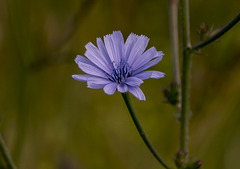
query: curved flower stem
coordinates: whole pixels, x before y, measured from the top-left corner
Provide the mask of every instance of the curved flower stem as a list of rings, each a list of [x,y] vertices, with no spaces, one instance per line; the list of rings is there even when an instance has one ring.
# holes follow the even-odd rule
[[[190,71],[191,59],[191,50],[188,50],[191,48],[190,35],[189,11],[189,4],[188,0],[181,0],[181,18],[182,22],[183,46],[183,53],[182,82],[182,108],[180,121],[181,125],[180,130],[180,151],[183,151],[186,155],[184,160],[187,162],[188,160],[187,154],[188,154],[189,131],[190,110],[190,98],[189,100],[190,94],[190,77],[191,69]]]
[[[122,93],[122,95],[126,104],[133,121],[138,131],[144,142],[149,149],[157,160],[167,169],[171,169],[170,168],[168,165],[162,158],[152,144],[146,134],[138,118],[132,103],[129,93],[128,92],[126,93]]]
[[[8,150],[2,137],[1,132],[0,135],[0,154],[2,157],[7,167],[7,169],[16,169],[16,168],[13,162],[9,152],[8,151]]]
[[[232,20],[219,31],[211,37],[208,39],[204,41],[202,41],[194,45],[193,45],[191,49],[194,50],[200,49],[201,48],[209,44],[220,37],[229,30],[236,24],[240,21],[240,13],[238,13]]]

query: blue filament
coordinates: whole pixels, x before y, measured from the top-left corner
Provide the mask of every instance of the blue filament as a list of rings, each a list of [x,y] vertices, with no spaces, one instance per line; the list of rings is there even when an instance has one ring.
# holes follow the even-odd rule
[[[107,77],[110,81],[119,83],[120,84],[124,82],[126,78],[130,77],[132,74],[132,70],[131,66],[128,65],[125,61],[121,60],[119,64],[120,65],[117,65],[115,69],[113,66],[112,73],[110,74],[105,72],[105,73]]]

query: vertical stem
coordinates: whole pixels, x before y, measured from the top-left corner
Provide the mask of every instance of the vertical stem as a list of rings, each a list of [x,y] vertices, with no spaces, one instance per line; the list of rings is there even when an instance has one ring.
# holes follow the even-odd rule
[[[187,154],[188,154],[189,130],[190,110],[189,105],[190,107],[190,99],[189,101],[190,93],[190,79],[191,73],[190,75],[191,57],[191,52],[190,47],[191,49],[190,34],[189,13],[189,4],[188,0],[181,0],[181,5],[180,9],[181,9],[182,30],[183,38],[182,42],[183,46],[183,56],[182,85],[182,108],[180,122],[181,122],[180,135],[180,150]],[[185,159],[187,162],[188,157],[186,155]]]
[[[16,169],[16,168],[13,162],[9,152],[8,151],[7,146],[6,146],[1,134],[0,135],[0,154],[3,159],[3,160],[5,163],[7,167],[7,169]]]
[[[183,59],[183,63],[182,88],[182,108],[180,122],[181,120],[180,143],[180,150],[181,150],[186,153],[188,153],[188,149],[189,133],[189,126],[190,114],[190,110],[189,106],[190,102],[189,98],[190,94],[190,73],[191,55],[189,51],[185,51],[184,54]]]
[[[170,169],[170,167],[168,165],[162,158],[154,147],[149,139],[146,134],[138,118],[132,103],[129,93],[122,93],[123,98],[126,104],[133,121],[141,137],[148,148],[154,156],[166,169]]]
[[[191,47],[190,36],[190,30],[189,13],[189,0],[183,0],[179,1],[181,2],[181,9],[180,7],[181,11],[181,16],[182,24],[183,42],[182,40],[183,44],[183,49],[186,50],[186,49]]]
[[[179,48],[178,29],[178,0],[169,0],[169,16],[170,28],[171,46],[172,63],[173,73],[173,82],[177,85],[178,95],[179,104],[177,106],[179,113],[181,109],[181,104],[180,106],[181,100],[181,84],[180,75],[179,56]]]

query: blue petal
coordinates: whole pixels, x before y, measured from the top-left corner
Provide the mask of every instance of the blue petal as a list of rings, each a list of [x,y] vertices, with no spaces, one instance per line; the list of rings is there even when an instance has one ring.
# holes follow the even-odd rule
[[[134,62],[136,58],[137,57],[141,55],[145,50],[148,44],[149,40],[149,38],[145,36],[141,35],[142,36],[138,36],[138,38],[135,43],[134,45],[131,49],[131,51],[128,58],[127,63],[130,65],[132,65]]]
[[[124,40],[122,35],[120,31],[115,31],[117,32],[113,32],[113,34],[104,36],[104,40],[107,51],[110,58],[112,62],[117,64],[120,63],[121,57],[122,59],[123,52]]]
[[[156,79],[158,79],[164,77],[165,73],[157,71],[143,71],[145,72],[141,72],[133,76],[143,80],[151,78]]]
[[[91,66],[94,67],[100,71],[102,71],[101,68],[100,70],[98,66],[97,66],[88,59],[80,55],[76,55],[78,56],[75,58],[75,61],[80,69],[82,69],[80,65],[83,63]]]
[[[78,65],[80,69],[86,73],[97,76],[105,77],[105,76],[104,72],[89,60],[86,58],[80,55],[76,55],[78,56],[75,59],[75,61]]]
[[[88,74],[101,77],[105,77],[105,73],[100,69],[94,66],[89,65],[89,64],[84,63],[80,63],[78,64],[81,70]]]
[[[88,77],[87,80],[87,81],[91,81],[97,84],[106,84],[112,82],[108,80],[108,79],[95,76],[90,76],[92,77]]]
[[[142,71],[148,69],[148,68],[153,66],[160,62],[162,60],[162,56],[160,56],[152,60],[147,63],[146,63],[142,66],[136,70],[134,70],[133,75],[137,74]]]
[[[87,87],[95,89],[99,89],[105,87],[107,84],[112,83],[108,80],[103,78],[97,77],[91,77],[87,79],[87,85],[88,85]]]
[[[118,84],[117,88],[119,92],[124,93],[128,91],[128,86],[127,85],[123,83],[124,84]]]
[[[95,77],[91,75],[82,74],[84,75],[80,74],[82,75],[72,75],[72,79],[73,78],[76,80],[84,82],[87,82],[87,79],[90,77]]]
[[[165,75],[165,73],[157,71],[150,71],[152,72],[152,75],[149,77],[155,79],[163,78]]]
[[[90,42],[84,47],[87,49],[85,53],[85,56],[93,63],[106,72],[107,72],[111,71],[109,69],[108,62],[104,56],[102,56],[102,55],[98,48],[95,46]]]
[[[105,46],[101,38],[97,38],[97,45],[99,50],[101,54],[105,59],[107,63],[108,67],[110,67],[112,70],[113,66],[112,62],[108,54]]]
[[[116,89],[118,84],[116,83],[110,83],[106,85],[103,89],[106,94],[111,95],[115,93]]]
[[[139,77],[138,79],[135,75],[135,77],[128,77],[125,81],[126,84],[130,86],[137,87],[139,87],[143,82]]]
[[[140,88],[138,87],[130,87],[129,85],[128,90],[129,92],[134,95],[137,99],[145,101],[146,99],[144,94]]]
[[[76,55],[78,56],[75,58],[75,61],[78,65],[79,67],[79,63],[85,63],[90,65],[93,66],[98,67],[96,65],[91,62],[91,61],[84,57],[80,55]]]
[[[102,84],[97,84],[89,82],[87,84],[87,85],[88,88],[97,89],[105,88],[103,87],[107,85]]]
[[[160,51],[161,52],[156,52],[158,51],[154,48],[156,47],[152,47],[149,49],[141,55],[138,57],[136,59],[132,65],[133,70],[135,70],[139,68],[153,59],[157,57],[162,57],[164,54]]]
[[[124,45],[124,53],[123,57],[125,57],[122,59],[127,60],[128,60],[130,53],[134,45],[138,38],[138,36],[136,34],[132,33],[128,36],[128,37]]]

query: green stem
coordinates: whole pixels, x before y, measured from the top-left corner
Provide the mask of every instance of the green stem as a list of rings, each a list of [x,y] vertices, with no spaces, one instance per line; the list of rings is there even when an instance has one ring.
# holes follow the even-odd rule
[[[16,168],[11,157],[10,153],[9,153],[6,145],[3,139],[1,133],[0,135],[0,153],[7,167],[7,169],[16,169]]]
[[[201,48],[209,44],[220,37],[224,34],[229,30],[236,24],[240,21],[240,13],[238,13],[232,20],[219,31],[208,39],[204,41],[202,41],[194,45],[193,45],[191,49],[194,50],[200,49]]]
[[[128,92],[126,93],[122,93],[123,98],[126,104],[133,121],[138,131],[144,142],[154,156],[166,169],[170,169],[170,168],[167,164],[162,158],[152,144],[146,134],[138,118],[132,103],[129,93]]]
[[[190,80],[191,72],[190,68],[191,60],[191,55],[190,51],[186,51],[184,52],[183,61],[182,82],[182,108],[180,120],[181,121],[180,136],[180,150],[186,153],[188,153],[189,131],[190,110],[190,99],[189,101],[190,93]]]
[[[179,103],[177,106],[179,113],[181,110],[181,104],[180,106],[181,100],[181,85],[180,74],[179,55],[179,49],[178,30],[178,0],[169,0],[169,17],[170,27],[171,45],[172,64],[173,72],[173,81],[177,86],[178,97]]]
[[[183,43],[183,56],[182,85],[182,108],[180,121],[181,125],[180,130],[180,150],[188,154],[189,130],[190,110],[189,105],[190,107],[190,98],[189,100],[190,94],[190,76],[191,69],[190,71],[191,59],[191,52],[189,49],[191,48],[190,35],[189,13],[189,4],[188,0],[181,0],[181,11],[182,23]],[[188,158],[186,154],[185,161],[188,161]]]

